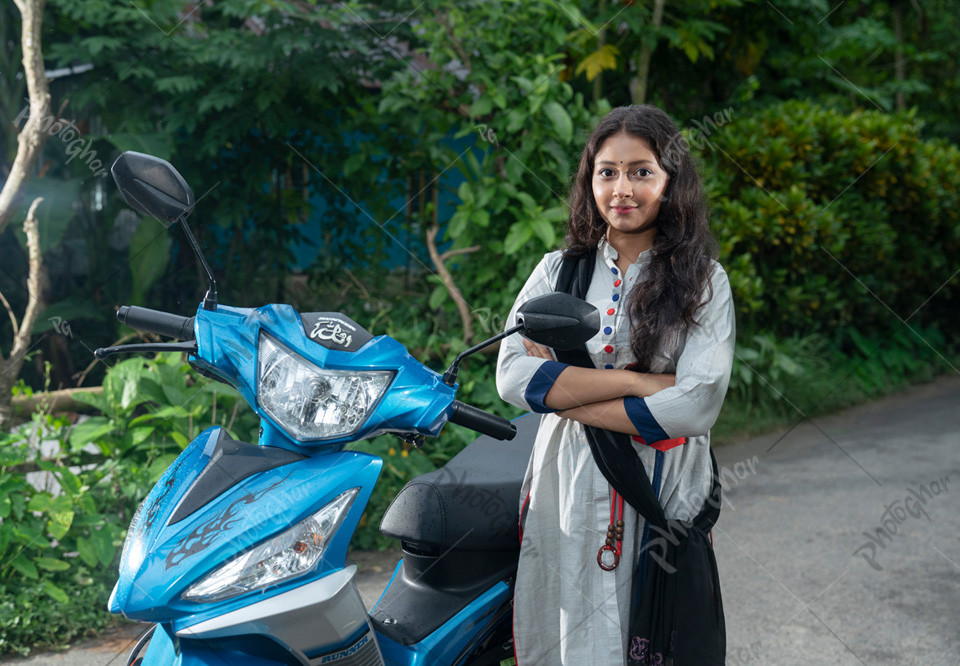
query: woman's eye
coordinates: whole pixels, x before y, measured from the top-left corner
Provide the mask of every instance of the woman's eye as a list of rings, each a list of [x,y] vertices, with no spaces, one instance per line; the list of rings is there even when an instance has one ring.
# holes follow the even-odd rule
[[[604,168],[597,171],[600,176],[605,178],[613,175],[613,171],[608,168]]]
[[[647,177],[654,174],[653,173],[652,171],[646,168],[641,168],[636,171],[637,175],[641,177]]]

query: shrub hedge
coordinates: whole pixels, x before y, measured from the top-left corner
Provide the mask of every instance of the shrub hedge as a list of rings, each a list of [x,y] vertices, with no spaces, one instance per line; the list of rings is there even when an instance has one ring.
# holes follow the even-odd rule
[[[884,327],[894,316],[926,324],[956,320],[959,290],[951,280],[960,254],[960,150],[944,141],[920,139],[921,121],[911,113],[891,115],[869,110],[846,114],[807,102],[789,101],[750,115],[741,115],[712,134],[705,143],[704,175],[712,205],[714,225],[740,310],[739,323],[745,330],[786,336],[801,331],[828,331],[850,323],[864,332]]]

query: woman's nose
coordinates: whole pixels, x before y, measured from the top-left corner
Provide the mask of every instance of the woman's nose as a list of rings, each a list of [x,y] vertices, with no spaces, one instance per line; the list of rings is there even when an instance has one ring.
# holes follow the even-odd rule
[[[624,198],[628,198],[632,196],[632,188],[628,178],[625,174],[617,178],[614,187],[614,196],[619,199]]]

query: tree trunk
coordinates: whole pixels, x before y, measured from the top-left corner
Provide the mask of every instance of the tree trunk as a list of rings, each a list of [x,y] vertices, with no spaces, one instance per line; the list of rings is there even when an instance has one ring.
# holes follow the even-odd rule
[[[91,393],[100,394],[103,390],[101,386],[64,389],[35,393],[29,396],[15,396],[11,402],[13,417],[18,420],[28,420],[33,412],[42,406],[52,414],[68,412],[95,411],[93,407],[76,399],[76,395],[82,393]]]
[[[649,69],[654,46],[650,41],[644,39],[636,63],[636,76],[630,83],[630,91],[633,104],[644,104],[646,101],[649,77]],[[654,0],[654,7],[652,19],[652,25],[657,32],[662,24],[665,0]]]
[[[36,318],[43,306],[42,295],[44,280],[44,273],[37,229],[38,225],[35,215],[36,208],[44,200],[37,197],[30,206],[23,228],[27,239],[29,262],[29,270],[27,282],[28,290],[28,303],[19,327],[14,326],[14,336],[9,358],[4,359],[0,356],[0,429],[4,428],[10,421],[12,414],[11,405],[12,387],[18,376],[26,355],[30,350],[29,342],[32,336],[32,331]]]
[[[896,111],[901,112],[905,110],[906,106],[903,85],[906,79],[905,72],[904,44],[903,35],[903,11],[902,2],[896,1],[892,3],[892,16],[894,32],[896,43],[894,54],[894,67],[895,79],[898,85],[896,93]]]
[[[18,137],[18,150],[9,176],[0,193],[0,235],[3,231],[17,210],[23,187],[44,144],[49,135],[47,131],[52,121],[50,110],[50,97],[41,48],[42,15],[46,0],[14,0],[22,16],[21,35],[22,58],[29,97],[29,117]]]
[[[48,136],[49,125],[52,121],[50,111],[50,97],[41,48],[42,18],[46,0],[13,0],[21,14],[21,37],[22,59],[29,98],[29,115],[23,130],[19,133],[17,154],[9,175],[0,194],[0,235],[17,210],[23,187]],[[11,389],[19,374],[25,357],[30,349],[29,345],[35,320],[42,306],[44,275],[35,214],[37,206],[44,200],[38,197],[30,206],[23,227],[27,240],[29,267],[27,279],[28,301],[22,320],[18,326],[14,314],[4,299],[13,327],[13,338],[8,359],[0,358],[0,430],[9,422],[11,417]]]
[[[603,98],[603,71],[602,68],[593,82],[593,99],[595,105]],[[606,24],[601,28],[598,35],[598,50],[602,50],[606,43]],[[598,10],[598,16],[603,17],[607,7],[607,0],[600,0]]]

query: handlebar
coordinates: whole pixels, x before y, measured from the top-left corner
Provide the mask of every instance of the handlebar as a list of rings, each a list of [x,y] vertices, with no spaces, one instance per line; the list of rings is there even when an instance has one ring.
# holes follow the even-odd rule
[[[503,418],[457,400],[453,402],[454,410],[449,422],[466,427],[499,440],[511,440],[515,437],[517,430],[514,424]]]
[[[121,306],[117,312],[118,320],[137,330],[151,332],[187,341],[195,339],[193,327],[195,317],[183,317],[178,315],[136,306]]]

